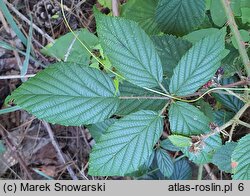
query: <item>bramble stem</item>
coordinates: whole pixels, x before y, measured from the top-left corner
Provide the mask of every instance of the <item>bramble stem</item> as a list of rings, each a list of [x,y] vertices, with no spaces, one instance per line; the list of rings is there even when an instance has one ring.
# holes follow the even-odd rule
[[[203,165],[199,165],[198,173],[197,180],[202,180],[203,169]]]
[[[233,35],[234,35],[238,48],[240,54],[244,65],[247,73],[248,77],[250,77],[250,61],[246,51],[244,43],[242,39],[236,23],[234,17],[233,12],[230,6],[230,0],[221,0],[221,2],[224,8],[226,16],[228,20],[228,23]]]

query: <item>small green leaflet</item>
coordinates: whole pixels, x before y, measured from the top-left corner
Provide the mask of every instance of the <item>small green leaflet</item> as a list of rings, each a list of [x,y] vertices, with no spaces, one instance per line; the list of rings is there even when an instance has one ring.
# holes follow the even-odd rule
[[[158,1],[159,0],[128,0],[126,4],[121,7],[121,16],[127,19],[133,20],[134,21],[138,23],[140,27],[146,31],[146,33],[150,34],[150,35],[154,34],[158,34],[160,31],[160,30],[155,20],[155,12]]]
[[[214,155],[212,160],[213,164],[217,165],[219,169],[228,173],[231,173],[232,168],[231,165],[231,157],[234,150],[237,144],[236,142],[228,142],[224,145],[220,147],[222,148],[217,149],[217,150]]]
[[[166,140],[162,140],[160,143],[160,147],[164,148],[163,149],[175,152],[175,151],[179,151],[180,149],[181,148],[177,147],[173,144],[172,143],[169,139],[164,139]]]
[[[120,97],[145,97],[140,99],[133,98],[135,99],[120,99],[120,103],[117,110],[116,114],[119,115],[125,115],[141,110],[150,110],[157,111],[161,110],[164,106],[166,104],[167,100],[161,99],[163,100],[158,99],[154,99],[146,98],[147,97],[153,97],[156,95],[155,94],[142,88],[132,84],[126,81],[119,85],[121,86],[119,87],[120,93]]]
[[[165,76],[171,77],[173,73],[173,71],[175,67],[178,63],[183,55],[191,48],[192,44],[187,41],[180,38],[178,38],[172,35],[162,35],[160,36],[153,36],[151,37],[152,39],[158,54],[160,57],[163,67],[163,71]]]
[[[163,79],[163,74],[161,62],[159,57],[150,38],[148,36],[138,25],[136,22],[122,18],[106,16],[99,13],[95,11],[96,20],[97,24],[97,30],[100,42],[105,52],[113,66],[124,76],[126,80],[132,83],[141,87],[147,87],[149,88],[159,86]]]
[[[54,44],[52,43],[49,44],[44,48],[40,51],[44,54],[62,60],[66,62],[73,62],[85,65],[88,65],[90,58],[90,54],[81,44],[74,36],[71,32],[64,35],[60,37],[61,38],[56,39]],[[86,29],[81,29],[79,30],[74,32],[82,42],[86,45],[89,50],[92,50],[98,43],[98,39],[95,35],[91,33]]]
[[[158,167],[162,174],[166,177],[170,177],[172,175],[174,168],[173,162],[172,159],[166,151],[162,149],[157,149],[156,154],[156,158]]]
[[[213,34],[220,31],[218,30],[220,29],[214,28],[205,28],[207,29],[202,29],[195,31],[192,32],[187,35],[183,36],[183,39],[187,40],[193,44],[194,44],[199,41],[208,36]]]
[[[233,179],[236,180],[250,180],[250,144],[250,134],[247,134],[247,135],[241,138],[238,142],[238,143],[233,152],[231,160],[233,164],[237,166],[233,168]]]
[[[115,87],[111,78],[97,69],[85,67],[87,66],[71,63],[57,63],[40,72],[34,77],[24,83],[12,93],[11,98],[14,99],[14,103],[26,110],[40,119],[43,119],[51,123],[55,123],[63,125],[70,125],[75,126],[100,122],[110,117],[117,109],[119,102],[119,91],[117,94]]]
[[[206,133],[210,131],[209,125],[210,121],[208,117],[207,117],[197,108],[187,103],[181,102],[177,102],[170,105],[169,114],[170,128],[172,133],[181,135],[188,136]]]
[[[194,1],[190,0],[159,0],[157,7],[155,17],[156,15],[156,20],[159,25],[159,26],[164,32],[178,35],[182,35],[189,32],[200,25],[203,21],[205,17],[205,1],[203,0]]]
[[[138,170],[149,158],[153,151],[153,148],[162,133],[163,127],[163,119],[158,113],[151,111],[142,110],[131,114],[124,117],[120,119],[110,126],[107,131],[103,134],[94,147],[92,153],[90,154],[89,167],[89,175],[96,176],[123,176]]]
[[[174,70],[174,73],[171,79],[169,89],[171,93],[179,96],[183,96],[194,93],[198,89],[209,80],[211,79],[217,70],[220,66],[220,61],[224,58],[225,52],[225,46],[224,42],[225,32],[225,28],[216,33],[203,39],[195,44],[182,58]]]
[[[175,146],[180,147],[187,147],[192,145],[192,143],[191,138],[179,135],[171,135],[168,137],[169,139]]]

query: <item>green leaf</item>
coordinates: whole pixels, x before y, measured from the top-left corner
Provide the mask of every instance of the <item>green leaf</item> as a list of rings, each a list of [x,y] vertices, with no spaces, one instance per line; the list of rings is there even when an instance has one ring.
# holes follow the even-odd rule
[[[241,18],[243,23],[245,24],[246,23],[250,23],[250,7],[243,7],[245,8],[241,8],[242,16]]]
[[[28,80],[12,93],[11,97],[17,105],[26,110],[40,119],[43,119],[49,122],[65,125],[76,125],[90,124],[102,121],[110,117],[117,109],[119,102],[119,92],[115,95],[116,90],[113,83],[112,79],[97,69],[85,67],[87,66],[71,63],[57,63],[40,72],[34,77]]]
[[[162,67],[160,59],[152,42],[145,32],[135,22],[122,18],[105,16],[101,14],[96,12],[97,30],[100,40],[102,46],[109,59],[112,64],[125,78],[125,79],[134,84],[143,87],[154,87],[158,86],[162,82],[163,76]]]
[[[224,42],[225,32],[225,28],[219,32],[205,38],[195,44],[182,58],[179,63],[174,70],[174,73],[172,77],[170,82],[169,91],[174,94],[180,96],[184,96],[193,93],[209,80],[211,79],[217,70],[220,66],[220,62],[224,57],[225,49]]]
[[[79,63],[84,65],[88,65],[90,57],[90,54],[81,44],[74,36],[71,32],[64,35],[62,36],[56,40],[54,44],[52,43],[48,44],[45,48],[41,50],[42,53],[48,56],[54,57],[63,61]],[[96,36],[88,31],[87,29],[81,29],[79,30],[74,32],[78,37],[87,47],[90,51],[98,44],[98,40]]]
[[[196,1],[178,0],[159,0],[159,2],[156,11],[156,20],[160,27],[164,32],[178,35],[187,33],[194,29],[194,28],[199,26],[203,21],[205,17],[205,1],[203,0]]]
[[[169,139],[172,143],[173,144],[178,147],[187,147],[192,145],[192,143],[191,138],[180,135],[171,135],[168,137]]]
[[[111,9],[112,7],[112,1],[108,0],[98,0],[98,1],[103,7],[107,7]]]
[[[183,149],[182,148],[182,152],[189,158],[189,160],[197,164],[204,164],[212,162],[212,158],[214,153],[215,153],[216,149],[220,148],[222,146],[222,142],[219,134],[215,134],[217,135],[213,135],[204,140],[203,141],[202,146],[201,144],[200,149],[194,152],[189,148],[191,147],[187,147]]]
[[[213,115],[215,120],[214,122],[219,126],[221,126],[230,120],[234,117],[234,113],[225,111],[223,110],[218,110],[214,112]]]
[[[163,67],[163,71],[165,76],[166,75],[171,78],[174,69],[180,60],[183,55],[190,49],[192,45],[187,41],[180,38],[178,38],[172,35],[164,35],[162,36],[152,36],[152,39],[156,48],[157,52],[160,57]]]
[[[194,104],[197,106],[199,107],[197,108],[201,109],[199,110],[205,114],[205,116],[206,116],[211,120],[209,121],[213,121],[214,119],[213,113],[213,109],[211,105],[207,102],[206,102],[202,99],[201,99]]]
[[[183,36],[183,39],[185,39],[192,43],[193,44],[194,44],[199,41],[208,36],[216,33],[219,32],[219,29],[215,28],[205,28],[207,29],[202,29],[195,31],[192,32],[187,35]]]
[[[243,29],[239,30],[242,40],[242,41],[247,42],[249,42],[250,40],[250,33],[247,31]],[[236,42],[235,36],[232,36],[232,43],[235,48],[238,49],[238,46]]]
[[[236,66],[235,61],[236,63],[238,58],[239,60],[239,53],[237,49],[231,45],[226,45],[226,48],[230,51],[228,55],[222,60],[222,66],[224,70],[224,72],[223,77],[228,78],[226,77],[230,77],[234,75],[236,74],[234,73],[241,72],[241,68],[238,66]]]
[[[236,164],[236,167],[232,169],[234,174],[233,177],[234,180],[250,180],[250,144],[250,134],[247,134],[247,135],[241,138],[238,142],[238,143],[233,152],[231,160],[233,161],[231,162]]]
[[[143,175],[149,171],[150,167],[152,164],[155,157],[155,150],[154,150],[146,162],[141,166],[140,166],[138,170],[129,174],[126,174],[126,176],[138,177],[142,177]]]
[[[172,159],[166,151],[161,149],[158,149],[156,152],[156,158],[158,167],[161,173],[166,177],[170,177],[172,174],[174,169],[174,165]]]
[[[173,144],[169,139],[164,139],[166,140],[162,140],[160,143],[160,146],[164,149],[175,152],[175,151],[179,151],[180,149],[180,148],[174,145]]]
[[[225,13],[223,5],[222,5],[221,1],[216,0],[212,0],[211,2],[210,11],[212,19],[215,25],[222,27],[227,21],[226,13]],[[241,15],[240,8],[240,1],[242,0],[231,0],[230,3],[230,5],[233,11],[234,15],[235,16],[239,16]]]
[[[93,137],[95,141],[99,141],[98,140],[105,131],[113,124],[114,124],[117,119],[107,119],[107,120],[95,124],[89,125],[86,126],[90,132],[92,137]]]
[[[234,150],[237,144],[238,143],[232,142],[227,142],[226,144],[222,146],[218,149],[217,150],[214,155],[212,160],[213,164],[217,165],[220,170],[223,171],[228,172],[226,173],[231,173],[232,168],[231,163],[231,157]]]
[[[170,178],[170,180],[190,180],[192,176],[192,172],[191,167],[187,159],[181,159],[177,161],[174,164],[174,169],[173,173]]]
[[[213,95],[217,101],[218,101],[224,106],[230,110],[236,113],[243,107],[244,104],[245,103],[236,97],[232,95],[224,94],[213,93]],[[224,85],[230,84],[236,82],[237,80],[237,78],[233,77],[229,78],[223,78],[221,83]]]
[[[142,88],[125,81],[121,84],[120,85],[119,89],[120,91],[121,97],[145,97],[145,98],[137,99],[136,98],[132,99],[120,99],[120,103],[117,110],[116,114],[119,115],[125,115],[141,110],[149,110],[158,111],[162,109],[166,103],[167,100],[162,99],[164,100],[146,98],[146,97],[153,97],[156,95],[155,94]]]
[[[137,22],[140,27],[146,31],[146,33],[150,34],[156,34],[160,32],[159,28],[155,20],[155,13],[158,0],[129,0],[126,4],[121,7],[122,8],[121,12],[121,16],[127,19],[133,20],[133,21]]]
[[[170,105],[169,114],[170,128],[172,133],[181,135],[188,136],[206,133],[210,131],[209,125],[210,121],[208,117],[207,117],[197,108],[187,103],[181,102],[177,102]]]
[[[153,148],[155,144],[158,140],[162,132],[163,126],[163,121],[160,115],[152,111],[143,110],[138,112],[128,115],[120,119],[108,128],[108,130],[103,134],[94,147],[92,153],[90,154],[89,167],[89,174],[95,176],[123,176],[126,174],[131,173],[138,170],[148,159],[153,152]]]
[[[0,140],[0,154],[4,153],[6,150],[5,146],[4,145],[2,140]]]

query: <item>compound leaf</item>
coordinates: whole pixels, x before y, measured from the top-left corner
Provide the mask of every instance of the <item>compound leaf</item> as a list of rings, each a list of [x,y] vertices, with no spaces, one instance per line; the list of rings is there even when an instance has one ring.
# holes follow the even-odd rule
[[[217,165],[219,169],[226,172],[231,173],[232,168],[231,163],[231,157],[234,150],[237,144],[236,142],[228,142],[224,145],[220,147],[222,148],[217,149],[217,150],[214,155],[212,160],[213,164]]]
[[[234,165],[236,165],[233,169],[233,179],[236,180],[250,180],[250,144],[250,134],[247,134],[247,135],[241,138],[238,142],[238,143],[233,152],[231,160]]]
[[[209,125],[210,121],[208,117],[207,117],[197,108],[187,103],[181,102],[178,102],[171,104],[169,112],[170,129],[173,134],[177,134],[182,135],[189,136],[193,135],[202,134],[210,131]]]
[[[153,41],[159,56],[160,56],[161,62],[162,62],[164,75],[171,77],[174,69],[180,60],[183,55],[191,48],[192,44],[187,41],[180,38],[178,38],[172,35],[165,35],[161,36],[152,36]]]
[[[209,80],[211,79],[217,70],[220,66],[220,62],[223,58],[225,53],[224,39],[225,35],[225,29],[224,29],[216,33],[203,39],[195,44],[182,58],[174,70],[174,73],[171,79],[169,89],[170,92],[176,95],[181,96],[187,95],[193,93]]]
[[[136,85],[143,87],[154,87],[158,86],[162,82],[163,76],[161,61],[151,40],[145,32],[140,28],[136,22],[122,18],[106,16],[96,12],[97,30],[100,40],[102,46],[105,52],[113,66],[124,76],[126,80]]]
[[[170,177],[172,174],[174,169],[174,165],[172,160],[168,153],[165,150],[159,149],[156,152],[156,158],[158,167],[162,174],[166,177]]]
[[[110,117],[117,109],[119,102],[119,92],[116,93],[115,87],[111,78],[99,70],[82,65],[71,63],[57,63],[40,72],[34,77],[24,83],[12,93],[11,97],[17,105],[26,110],[40,119],[44,119],[48,122],[66,125],[71,125],[76,126],[86,124],[90,124],[102,121]]]
[[[163,127],[163,122],[162,118],[157,112],[143,110],[126,116],[120,119],[110,126],[107,131],[103,134],[94,147],[92,152],[90,155],[90,161],[89,174],[96,176],[123,176],[126,174],[131,173],[138,170],[149,158],[153,151],[153,147],[158,140],[162,132]]]
[[[164,32],[174,34],[181,35],[189,32],[194,28],[198,26],[202,23],[205,18],[205,1],[203,0],[196,1],[178,0],[159,0],[156,11],[156,20],[159,25],[159,26]]]

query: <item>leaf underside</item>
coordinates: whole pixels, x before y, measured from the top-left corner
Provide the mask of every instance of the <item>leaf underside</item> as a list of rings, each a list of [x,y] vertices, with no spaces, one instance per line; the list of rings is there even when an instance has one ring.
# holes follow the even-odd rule
[[[162,132],[163,124],[162,117],[158,114],[152,111],[143,110],[138,112],[131,114],[122,118],[113,124],[101,137],[98,142],[94,147],[92,153],[90,154],[89,169],[89,174],[93,176],[123,176],[138,170],[149,158],[153,151],[153,147],[158,140]]]
[[[55,123],[63,125],[74,125],[74,126],[86,124],[90,124],[102,121],[110,117],[117,109],[119,102],[118,96],[119,92],[115,95],[116,91],[112,79],[100,71],[96,69],[72,63],[57,63],[40,72],[34,77],[24,83],[12,93],[11,97],[17,105],[39,118],[51,123]]]

